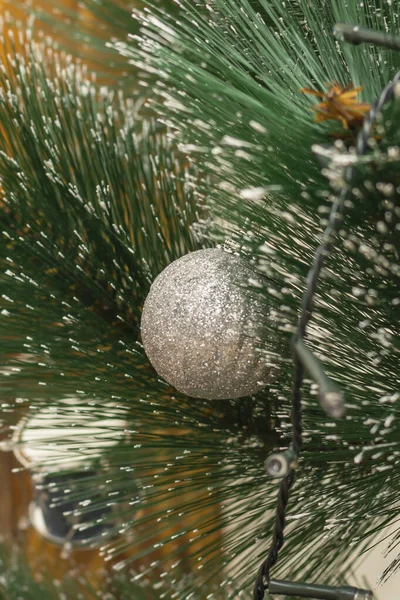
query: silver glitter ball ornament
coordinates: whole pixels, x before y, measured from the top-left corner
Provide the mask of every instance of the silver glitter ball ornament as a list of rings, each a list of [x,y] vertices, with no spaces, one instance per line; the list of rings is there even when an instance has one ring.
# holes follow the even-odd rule
[[[190,253],[170,264],[155,279],[144,304],[141,321],[142,340],[146,354],[158,374],[179,391],[196,398],[215,399],[237,398],[255,393],[264,387],[268,381],[270,372],[265,353],[261,347],[261,324],[265,322],[267,312],[266,307],[259,294],[250,291],[249,281],[257,286],[264,286],[265,282],[254,271],[244,259],[220,249],[206,249]]]

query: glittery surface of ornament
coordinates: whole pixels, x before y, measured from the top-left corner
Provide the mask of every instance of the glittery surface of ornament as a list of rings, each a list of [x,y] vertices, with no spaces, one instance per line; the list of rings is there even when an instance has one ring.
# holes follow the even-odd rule
[[[193,397],[209,399],[237,398],[257,392],[269,382],[270,370],[263,348],[260,323],[264,323],[268,312],[261,295],[252,291],[249,281],[259,287],[265,286],[265,282],[243,258],[218,248],[202,250],[190,253],[170,264],[155,279],[144,304],[141,323],[142,340],[146,354],[158,374],[178,390]]]

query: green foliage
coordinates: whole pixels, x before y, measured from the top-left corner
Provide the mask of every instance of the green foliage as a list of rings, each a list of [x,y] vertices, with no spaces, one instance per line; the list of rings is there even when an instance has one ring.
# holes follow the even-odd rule
[[[104,418],[104,430],[94,442],[83,429],[75,439],[59,439],[60,458],[78,447],[98,446],[98,476],[92,483],[112,493],[124,532],[120,540],[103,548],[111,558],[134,547],[137,539],[150,542],[135,554],[144,563],[152,553],[152,530],[178,565],[163,572],[159,561],[146,566],[146,575],[162,587],[162,597],[183,599],[207,591],[211,597],[249,597],[256,570],[269,545],[277,486],[264,475],[262,463],[271,446],[286,447],[290,438],[291,355],[288,348],[305,282],[329,205],[343,184],[343,168],[354,159],[349,141],[334,144],[329,134],[341,130],[340,124],[314,124],[310,98],[298,91],[303,86],[321,89],[330,81],[364,86],[362,101],[372,101],[400,65],[400,55],[386,50],[338,46],[329,33],[336,20],[398,30],[398,15],[389,2],[327,2],[220,0],[206,4],[181,1],[179,19],[156,7],[136,13],[141,33],[113,45],[137,67],[150,104],[159,114],[158,122],[148,125],[135,118],[141,104],[109,91],[99,92],[72,63],[59,65],[58,55],[31,54],[28,64],[15,55],[2,79],[0,172],[4,206],[2,216],[5,302],[0,322],[3,358],[14,371],[4,380],[6,395],[18,397],[33,413],[49,405],[63,416],[65,398],[78,397],[77,426],[94,407],[97,418]],[[274,575],[328,582],[343,580],[356,555],[369,545],[371,536],[396,520],[398,511],[399,402],[398,387],[398,278],[399,274],[398,103],[394,101],[383,117],[366,159],[358,160],[346,217],[334,252],[323,273],[308,342],[346,392],[347,418],[336,422],[325,417],[316,400],[314,387],[307,380],[304,404],[304,453],[289,505],[288,538]],[[184,253],[220,241],[239,251],[270,280],[265,293],[273,317],[265,326],[281,335],[281,374],[265,394],[238,402],[205,403],[180,396],[155,376],[137,340],[140,311],[151,280],[170,262]],[[111,427],[111,438],[120,440],[112,448],[98,443],[110,437],[109,419],[116,415],[127,422],[125,429]],[[179,553],[183,548],[204,567],[187,574]],[[222,558],[212,554],[220,542],[211,534],[224,531]],[[130,29],[122,12],[109,22]],[[167,527],[172,523],[181,542],[177,549]],[[133,559],[122,555],[120,565],[128,568]],[[101,2],[98,10],[109,10],[111,3]],[[325,160],[322,172],[316,155]]]
[[[310,187],[318,178],[318,170],[310,154],[311,144],[326,137],[326,129],[311,122],[310,98],[298,92],[303,87],[326,89],[326,82],[352,83],[364,87],[364,100],[372,101],[400,63],[399,57],[392,52],[365,48],[339,48],[331,35],[332,26],[337,21],[370,23],[381,30],[387,21],[394,30],[398,30],[396,9],[388,5],[379,12],[373,9],[373,2],[365,2],[362,8],[355,2],[319,2],[311,6],[307,1],[281,3],[277,1],[242,2],[215,0],[204,8],[202,3],[181,2],[182,14],[178,22],[154,7],[145,13],[136,13],[142,26],[139,39],[134,35],[132,45],[117,43],[116,48],[145,71],[155,74],[162,85],[155,86],[161,100],[157,107],[163,118],[175,126],[183,143],[189,143],[198,158],[221,180],[230,184],[236,193],[246,187],[270,184],[281,185],[294,194]]]
[[[332,81],[364,87],[362,100],[372,102],[400,66],[400,54],[367,46],[339,46],[330,35],[335,22],[361,23],[383,30],[398,31],[398,14],[392,3],[320,2],[233,2],[216,0],[206,5],[181,2],[181,18],[176,22],[153,7],[136,15],[143,28],[130,45],[119,43],[115,47],[151,77],[157,77],[155,106],[163,121],[173,128],[182,148],[191,153],[199,166],[212,173],[215,183],[208,202],[212,213],[223,219],[230,236],[229,243],[246,254],[271,280],[272,305],[277,297],[285,313],[278,312],[283,332],[292,330],[305,275],[318,242],[320,215],[326,213],[331,197],[311,149],[334,146],[328,135],[341,129],[339,125],[313,123],[309,97],[299,92],[300,87],[323,89]],[[349,414],[344,422],[326,422],[309,401],[305,402],[305,448],[301,474],[289,505],[300,516],[297,527],[291,532],[277,572],[327,581],[347,568],[346,559],[353,550],[344,548],[392,521],[398,506],[395,489],[399,486],[396,472],[398,396],[397,392],[398,334],[392,327],[398,320],[398,193],[395,163],[374,153],[360,166],[354,188],[353,211],[349,211],[336,249],[325,270],[320,284],[315,317],[310,326],[310,343],[320,355],[330,375],[344,386]],[[387,121],[379,135],[387,145],[387,157],[400,142],[394,118]],[[392,184],[390,199],[384,198],[384,182]],[[334,181],[343,180],[338,164]],[[302,548],[305,540],[311,543],[306,553]],[[259,558],[267,551],[266,542]]]
[[[137,123],[135,102],[104,88],[98,92],[82,71],[67,58],[62,59],[50,49],[35,47],[27,58],[15,53],[12,74],[2,73],[1,121],[3,132],[0,157],[1,181],[6,212],[3,219],[7,244],[21,254],[27,253],[32,264],[40,265],[39,277],[52,278],[71,296],[75,293],[90,307],[113,319],[118,315],[119,320],[137,329],[141,306],[153,277],[170,262],[188,251],[199,248],[199,240],[190,227],[202,214],[201,199],[195,190],[196,174],[174,150],[166,134],[159,131],[154,123]],[[52,66],[45,72],[42,61],[45,55]]]
[[[61,432],[44,469],[60,464],[60,482],[70,456],[80,452],[82,469],[95,466],[99,471],[72,494],[61,495],[56,502],[61,507],[70,500],[83,503],[77,512],[85,513],[85,502],[93,498],[90,510],[112,497],[115,533],[123,533],[115,543],[104,544],[103,552],[111,559],[125,553],[120,564],[139,563],[160,573],[159,560],[152,560],[153,545],[144,543],[156,535],[175,567],[165,579],[166,590],[177,587],[182,595],[200,580],[185,578],[188,563],[180,555],[192,553],[197,569],[220,544],[218,532],[231,517],[220,513],[220,504],[248,496],[248,483],[232,487],[232,482],[261,463],[267,451],[270,407],[263,398],[245,400],[239,409],[227,400],[210,410],[209,403],[192,400],[175,393],[155,376],[137,340],[140,310],[152,278],[172,260],[207,243],[191,224],[204,218],[203,198],[196,190],[197,173],[182,154],[175,152],[167,135],[152,124],[135,124],[135,104],[119,94],[96,90],[73,63],[44,48],[34,45],[26,58],[16,53],[3,72],[0,120],[3,131],[0,164],[2,195],[2,265],[1,360],[7,367],[1,390],[11,401],[2,405],[4,418],[13,424],[17,414],[53,415],[63,428],[70,411],[64,401],[74,399],[74,434]],[[220,561],[208,565],[207,576],[210,592],[219,586]],[[250,424],[248,458],[244,457],[242,436]],[[92,414],[98,424],[95,437],[87,424]],[[239,520],[226,539],[234,544],[234,530],[243,526]],[[93,490],[103,490],[98,498],[88,491],[88,482]],[[51,63],[44,68],[44,55]],[[143,547],[136,551],[138,537]]]

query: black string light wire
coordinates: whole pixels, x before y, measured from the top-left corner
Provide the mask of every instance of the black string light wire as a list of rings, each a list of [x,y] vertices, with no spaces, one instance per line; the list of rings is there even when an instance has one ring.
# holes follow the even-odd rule
[[[400,36],[397,36],[383,32],[373,30],[365,27],[361,27],[357,25],[339,23],[334,26],[333,35],[340,41],[344,41],[356,45],[363,43],[369,43],[375,45],[383,46],[395,50],[400,50]]]
[[[290,491],[295,479],[295,468],[302,444],[301,401],[301,389],[305,369],[319,386],[319,402],[329,416],[337,418],[343,416],[345,410],[343,393],[337,384],[327,376],[321,363],[308,348],[304,342],[307,325],[312,315],[315,294],[319,277],[325,261],[332,249],[338,228],[341,224],[346,200],[350,190],[354,172],[353,167],[348,166],[344,174],[345,184],[332,206],[327,227],[324,232],[322,241],[316,252],[312,266],[309,272],[296,332],[293,337],[294,375],[292,390],[292,440],[290,448],[282,453],[270,455],[265,463],[267,473],[274,477],[281,477],[271,543],[267,556],[259,568],[253,591],[253,600],[263,600],[266,589],[271,594],[291,595],[318,600],[373,600],[373,595],[371,591],[346,586],[336,587],[276,580],[270,579],[270,569],[277,563],[279,551],[283,547],[286,510]],[[355,25],[336,24],[333,32],[336,38],[356,45],[365,42],[381,45],[394,49],[400,49],[400,37],[375,31]],[[367,153],[369,140],[377,117],[386,103],[393,97],[396,86],[400,84],[400,70],[384,89],[364,119],[362,129],[357,137],[355,149],[357,156]]]

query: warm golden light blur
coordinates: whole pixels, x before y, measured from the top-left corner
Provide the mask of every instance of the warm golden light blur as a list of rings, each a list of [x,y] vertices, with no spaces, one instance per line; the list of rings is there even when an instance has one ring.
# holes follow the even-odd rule
[[[112,27],[110,31],[106,23],[99,23],[95,15],[78,0],[30,0],[31,8],[23,10],[15,6],[12,0],[0,0],[0,17],[8,30],[13,31],[16,49],[20,45],[18,33],[25,29],[25,24],[33,25],[33,38],[38,39],[44,36],[51,38],[60,51],[64,50],[87,65],[89,71],[96,73],[100,85],[114,85],[121,80],[126,72],[125,60],[111,50],[107,51],[105,45],[108,40],[115,32]],[[94,33],[97,39],[104,40],[104,45],[106,59],[95,51],[89,42],[84,41],[84,37],[89,31]],[[123,10],[125,6],[129,15],[129,7],[135,4],[135,1],[127,0],[120,0],[117,4]],[[0,45],[0,60],[4,62],[6,50],[3,41]],[[51,15],[52,19],[40,19],[41,13],[47,16]]]

